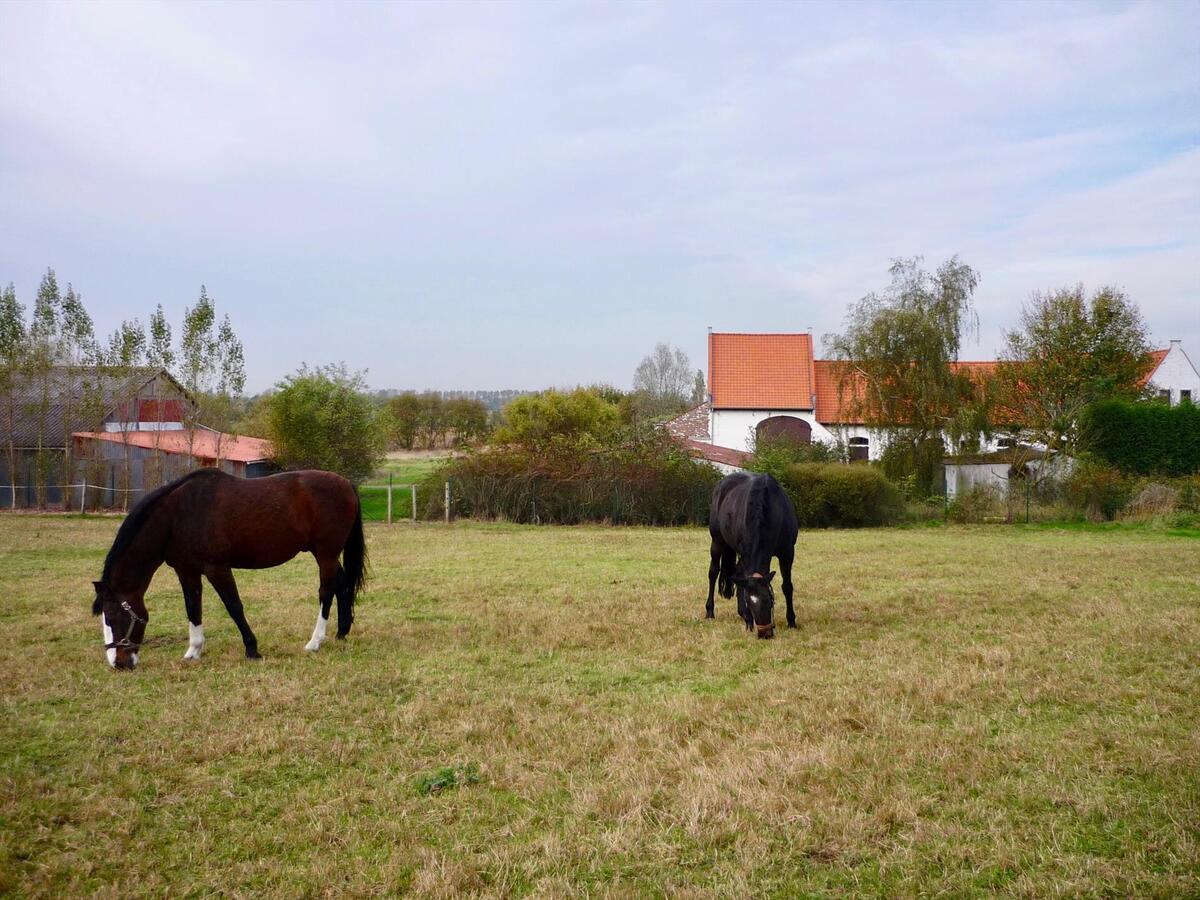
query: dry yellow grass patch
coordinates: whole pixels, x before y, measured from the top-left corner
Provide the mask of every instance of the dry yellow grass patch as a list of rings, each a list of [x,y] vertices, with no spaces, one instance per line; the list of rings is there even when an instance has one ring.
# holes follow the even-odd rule
[[[768,642],[748,637],[725,600],[711,623],[702,620],[708,541],[702,530],[405,525],[367,529],[375,575],[349,641],[304,654],[315,608],[315,568],[310,559],[238,578],[265,660],[252,664],[212,590],[205,592],[206,655],[197,665],[182,662],[187,626],[174,574],[162,569],[150,592],[151,642],[132,676],[106,670],[89,593],[117,524],[114,519],[0,518],[3,590],[0,629],[0,890],[32,895],[227,894],[334,895],[406,891],[429,896],[724,896],[820,894],[1186,894],[1200,891],[1200,545],[1195,540],[1137,533],[971,528],[801,533],[797,569],[798,630]],[[421,777],[475,765],[479,782],[422,794]]]

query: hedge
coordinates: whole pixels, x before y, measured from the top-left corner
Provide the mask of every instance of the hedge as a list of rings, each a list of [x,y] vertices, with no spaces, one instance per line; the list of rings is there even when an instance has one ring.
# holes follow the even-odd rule
[[[1085,410],[1080,423],[1081,442],[1084,448],[1101,460],[1125,472],[1140,475],[1182,476],[1200,472],[1200,406],[1190,403],[1182,403],[1172,407],[1162,402],[1135,402],[1112,400],[1097,403]]]
[[[537,451],[514,446],[485,449],[454,460],[427,476],[430,489],[421,493],[427,499],[422,513],[429,519],[443,516],[442,483],[448,479],[451,484],[451,503],[453,516],[540,524],[574,524],[586,522],[650,525],[707,524],[711,492],[721,475],[709,465],[695,462],[681,451],[653,443],[613,449],[547,448]]]
[[[904,511],[904,501],[898,489],[876,468],[863,465],[800,463],[788,467],[780,473],[779,481],[794,502],[800,527],[857,527],[893,524],[901,519]]]

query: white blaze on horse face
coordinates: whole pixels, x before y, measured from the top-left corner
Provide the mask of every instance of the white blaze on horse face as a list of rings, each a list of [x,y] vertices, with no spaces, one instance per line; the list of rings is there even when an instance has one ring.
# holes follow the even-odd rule
[[[189,622],[189,646],[183,658],[186,660],[200,659],[204,644],[204,634],[202,625],[194,625]]]
[[[116,661],[116,649],[107,647],[109,644],[113,643],[113,634],[111,628],[108,624],[106,614],[102,612],[101,617],[103,638],[106,646],[106,653],[107,660],[110,667],[115,667]]]
[[[325,640],[328,621],[328,618],[322,616],[319,610],[312,637],[306,645],[305,649],[310,652],[315,652],[319,650],[321,643]]]

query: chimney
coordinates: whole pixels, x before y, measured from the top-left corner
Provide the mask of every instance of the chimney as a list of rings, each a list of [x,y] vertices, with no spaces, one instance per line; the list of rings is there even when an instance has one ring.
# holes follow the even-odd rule
[[[1181,340],[1177,339],[1173,339],[1175,340],[1170,340],[1170,348],[1173,349],[1177,347],[1181,347]]]

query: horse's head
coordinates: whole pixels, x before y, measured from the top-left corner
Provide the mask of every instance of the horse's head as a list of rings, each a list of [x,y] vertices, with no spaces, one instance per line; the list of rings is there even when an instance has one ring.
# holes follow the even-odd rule
[[[774,623],[773,619],[774,597],[771,583],[775,575],[774,570],[765,575],[757,572],[748,575],[736,574],[733,581],[743,592],[746,610],[748,614],[747,629],[750,630],[752,620],[758,637],[762,639],[774,637]]]
[[[96,593],[92,608],[93,615],[100,615],[108,665],[118,669],[134,669],[138,662],[138,652],[144,637],[149,618],[142,597],[131,594],[126,596],[103,581],[96,581],[94,585]]]

